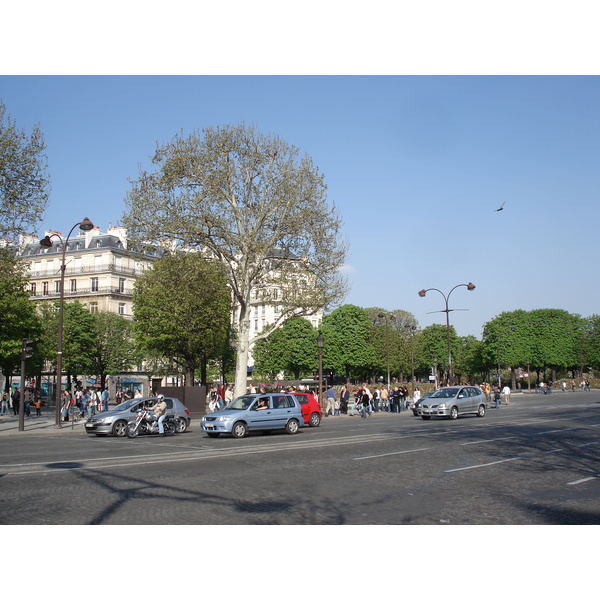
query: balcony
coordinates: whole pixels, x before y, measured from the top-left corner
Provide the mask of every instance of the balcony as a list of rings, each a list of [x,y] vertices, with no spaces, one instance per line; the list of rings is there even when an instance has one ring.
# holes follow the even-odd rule
[[[70,289],[65,289],[65,298],[73,297],[94,296],[104,296],[108,295],[121,297],[124,298],[131,298],[133,295],[133,290],[126,289],[122,289],[117,286],[110,286],[108,287],[99,287],[93,290],[91,287],[85,288],[79,288],[75,291],[71,291]],[[58,291],[49,292],[44,294],[37,291],[29,296],[34,300],[60,298],[60,292]]]

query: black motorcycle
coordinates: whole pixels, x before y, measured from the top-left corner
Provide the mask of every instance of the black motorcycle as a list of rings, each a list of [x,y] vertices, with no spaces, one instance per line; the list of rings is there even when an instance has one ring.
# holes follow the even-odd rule
[[[127,434],[128,438],[134,438],[141,434],[159,434],[158,421],[153,411],[145,409],[137,411],[136,421],[128,425]],[[169,436],[175,434],[177,428],[177,424],[172,416],[167,415],[163,423],[164,434]]]

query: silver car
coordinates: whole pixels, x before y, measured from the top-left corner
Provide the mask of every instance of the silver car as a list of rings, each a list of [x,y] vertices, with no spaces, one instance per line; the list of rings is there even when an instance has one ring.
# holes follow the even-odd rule
[[[201,429],[210,437],[217,437],[223,433],[229,434],[237,438],[243,438],[251,431],[266,431],[282,429],[291,434],[296,434],[304,422],[299,401],[294,396],[284,393],[271,393],[267,394],[250,394],[238,397],[223,410],[205,415],[201,421]]]
[[[469,414],[473,414],[479,417],[484,417],[486,410],[486,400],[485,395],[482,390],[474,386],[454,386],[450,387],[441,388],[419,403],[416,408],[417,414],[426,420],[434,416],[441,416],[453,419],[457,419],[459,415]]]
[[[123,437],[127,436],[127,428],[129,423],[135,422],[137,411],[145,406],[151,406],[157,401],[155,397],[142,398],[132,399],[117,405],[109,411],[98,413],[90,418],[85,424],[85,429],[87,433],[99,436],[104,436],[111,435],[119,437]],[[175,398],[164,397],[164,400],[167,405],[167,414],[173,416],[176,420],[178,433],[185,432],[190,424],[191,418],[188,410],[181,401]]]

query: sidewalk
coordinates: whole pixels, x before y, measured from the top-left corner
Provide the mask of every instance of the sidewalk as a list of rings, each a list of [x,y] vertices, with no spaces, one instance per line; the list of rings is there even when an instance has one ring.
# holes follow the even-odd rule
[[[19,416],[9,415],[0,415],[0,437],[32,435],[87,435],[84,429],[85,419],[80,419],[74,422],[63,422],[61,428],[55,428],[55,414],[52,409],[42,410],[41,416],[35,416],[35,409],[33,409],[30,417],[25,416],[24,425],[24,431],[19,431]]]

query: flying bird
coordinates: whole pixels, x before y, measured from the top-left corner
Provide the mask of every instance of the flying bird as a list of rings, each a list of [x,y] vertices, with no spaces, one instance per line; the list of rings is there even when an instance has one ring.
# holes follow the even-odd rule
[[[499,206],[501,207],[497,209],[493,212],[497,212],[502,211],[505,203],[504,201],[501,206]]]

